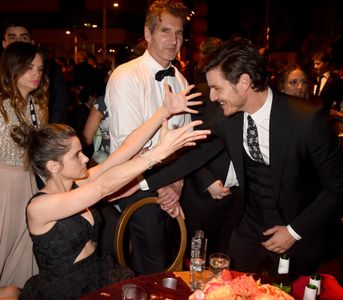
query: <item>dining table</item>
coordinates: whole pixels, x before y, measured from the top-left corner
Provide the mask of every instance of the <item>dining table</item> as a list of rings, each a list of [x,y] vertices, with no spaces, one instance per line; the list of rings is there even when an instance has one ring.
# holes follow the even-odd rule
[[[134,284],[143,287],[147,292],[149,300],[187,300],[192,293],[190,286],[190,271],[182,271],[180,272],[165,272],[146,275],[142,275],[119,282],[102,288],[80,298],[80,300],[122,300],[122,287],[128,284]],[[322,278],[320,300],[343,300],[343,287],[338,282],[335,277],[329,274],[320,274]],[[309,276],[301,276],[292,283],[292,292],[291,294],[295,300],[303,300],[304,290],[309,281]],[[162,279],[170,277],[177,279],[177,285],[175,290],[162,286]],[[245,273],[236,271],[230,270],[233,278],[238,277]],[[267,276],[259,276],[260,283],[270,283]]]
[[[187,270],[183,272],[166,272],[158,273],[147,275],[142,275],[119,282],[105,287],[82,297],[79,299],[86,300],[122,300],[122,289],[124,285],[130,284],[134,284],[142,287],[146,290],[148,295],[148,299],[155,300],[169,299],[172,300],[187,300],[192,293],[192,292],[189,286],[190,274]],[[167,288],[162,285],[162,279],[171,277],[177,279],[177,285],[175,290],[173,289]]]

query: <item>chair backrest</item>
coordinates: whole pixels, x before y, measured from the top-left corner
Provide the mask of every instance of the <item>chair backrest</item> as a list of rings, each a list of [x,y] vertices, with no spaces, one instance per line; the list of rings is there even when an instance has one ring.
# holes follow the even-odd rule
[[[116,228],[114,245],[116,258],[119,264],[122,265],[127,266],[125,259],[124,250],[124,238],[125,230],[129,220],[136,210],[140,208],[145,205],[153,204],[157,204],[158,197],[148,197],[139,200],[131,204],[123,211],[119,220]],[[182,217],[179,215],[177,218],[180,230],[180,244],[178,252],[174,260],[171,264],[165,271],[178,271],[182,270],[182,264],[187,242],[187,233],[185,223]]]

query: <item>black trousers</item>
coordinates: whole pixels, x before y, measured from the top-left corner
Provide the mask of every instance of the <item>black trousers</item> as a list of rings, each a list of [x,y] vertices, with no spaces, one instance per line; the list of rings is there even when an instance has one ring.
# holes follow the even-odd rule
[[[205,236],[207,239],[207,256],[216,252],[226,252],[228,247],[232,232],[237,225],[240,219],[239,214],[241,202],[242,203],[240,191],[237,187],[231,188],[231,194],[219,200],[217,199],[213,199],[207,191],[201,191],[192,180],[191,178],[186,178],[182,195],[182,207],[186,216],[185,221],[187,228],[188,237],[187,254],[190,258],[190,252],[191,240],[197,230],[200,229],[204,231]]]
[[[232,269],[243,272],[254,273],[260,273],[267,272],[271,275],[275,275],[277,272],[280,255],[264,248],[261,243],[271,238],[262,234],[265,230],[276,225],[284,225],[277,211],[272,209],[264,209],[248,206],[238,227],[233,233],[230,242],[228,253],[232,261],[231,262]],[[290,256],[290,274],[291,278],[295,278],[302,274],[310,274],[315,271],[318,262],[299,254],[298,248],[302,243],[296,242],[291,249],[287,252]]]

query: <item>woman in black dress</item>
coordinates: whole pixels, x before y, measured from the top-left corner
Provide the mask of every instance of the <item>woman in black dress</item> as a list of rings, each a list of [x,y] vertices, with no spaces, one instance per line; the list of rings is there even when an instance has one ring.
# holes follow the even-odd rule
[[[171,115],[182,111],[195,112],[186,106],[196,104],[196,101],[189,105],[188,101],[199,94],[187,95],[193,86],[178,94],[172,94],[166,86],[165,104],[145,123],[131,134],[120,148],[102,163],[88,170],[86,166],[88,159],[82,152],[80,141],[72,128],[62,124],[48,125],[36,131],[30,131],[25,137],[26,149],[26,159],[29,167],[46,180],[46,185],[41,191],[32,197],[27,207],[27,223],[33,243],[33,249],[39,268],[39,274],[30,278],[25,285],[20,295],[20,299],[76,299],[85,294],[117,281],[133,276],[132,272],[117,265],[108,257],[98,257],[96,249],[96,245],[100,223],[98,213],[90,207],[101,199],[114,193],[130,182],[147,169],[158,163],[183,146],[194,145],[196,140],[207,137],[208,131],[189,131],[193,127],[202,122],[193,122],[181,128],[174,130],[167,130],[167,120]],[[160,143],[154,148],[149,150],[143,154],[136,155],[147,141],[162,124]]]

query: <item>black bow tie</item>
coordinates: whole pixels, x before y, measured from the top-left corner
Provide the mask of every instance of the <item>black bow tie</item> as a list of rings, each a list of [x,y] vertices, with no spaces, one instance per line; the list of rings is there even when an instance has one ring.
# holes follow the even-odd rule
[[[159,81],[160,81],[166,76],[175,76],[175,71],[173,67],[169,67],[168,69],[158,71],[155,75],[155,79]]]

